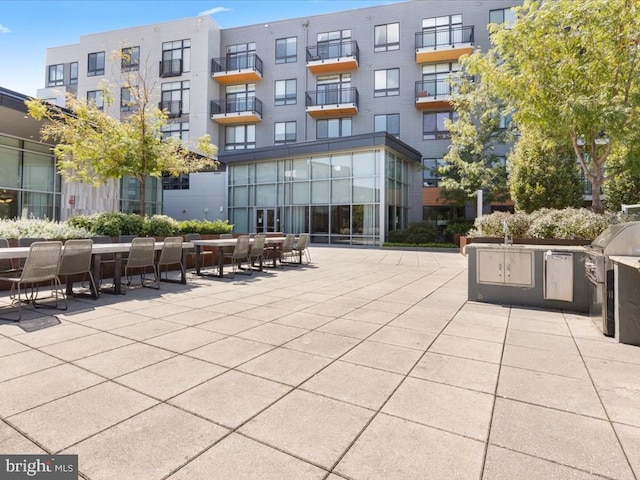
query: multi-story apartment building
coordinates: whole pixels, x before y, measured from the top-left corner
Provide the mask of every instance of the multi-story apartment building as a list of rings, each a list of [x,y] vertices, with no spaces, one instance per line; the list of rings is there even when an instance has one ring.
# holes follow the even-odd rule
[[[380,244],[388,231],[404,228],[408,222],[457,214],[439,199],[437,167],[450,144],[443,120],[455,116],[449,103],[451,88],[447,78],[458,70],[460,56],[489,46],[488,23],[507,21],[519,0],[429,0],[404,2],[261,24],[222,29],[208,16],[83,36],[78,44],[47,49],[47,88],[39,92],[41,98],[55,98],[55,89],[62,88],[99,103],[99,83],[105,79],[117,85],[126,71],[144,69],[149,81],[154,82],[158,104],[169,112],[170,121],[164,134],[192,138],[208,133],[219,147],[219,160],[225,165],[224,171],[199,173],[164,182],[164,213],[179,218],[229,218],[237,231],[310,231],[315,243]],[[122,100],[104,108],[114,116],[127,115],[126,87],[116,95]],[[137,200],[127,179],[121,187],[123,208]],[[162,192],[150,200],[160,206]]]

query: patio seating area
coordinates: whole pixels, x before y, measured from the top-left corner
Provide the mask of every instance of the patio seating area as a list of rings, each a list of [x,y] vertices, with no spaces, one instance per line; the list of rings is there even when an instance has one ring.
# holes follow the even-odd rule
[[[160,290],[133,288],[124,295],[101,295],[99,299],[69,298],[66,312],[24,309],[22,322],[0,322],[0,453],[71,453],[79,455],[79,478],[95,480],[308,479],[639,479],[640,471],[640,347],[619,344],[602,334],[585,315],[487,304],[467,301],[467,259],[456,252],[327,247],[312,246],[312,264],[290,264],[218,280],[187,273],[187,284],[165,283]],[[8,291],[3,293],[0,306],[9,305]]]

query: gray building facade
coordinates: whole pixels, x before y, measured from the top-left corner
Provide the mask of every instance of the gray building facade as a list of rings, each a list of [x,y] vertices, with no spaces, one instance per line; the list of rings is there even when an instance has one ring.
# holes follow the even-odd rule
[[[378,215],[377,235],[364,243],[380,244],[388,231],[406,227],[408,222],[439,215],[454,216],[453,208],[439,201],[437,168],[450,143],[442,123],[453,116],[449,101],[451,91],[447,79],[459,69],[459,57],[478,48],[487,51],[489,43],[488,23],[510,21],[510,8],[522,2],[517,0],[417,0],[231,28],[219,28],[209,16],[81,37],[80,44],[47,50],[47,86],[52,89],[51,66],[61,65],[62,84],[71,63],[78,62],[75,91],[81,96],[96,87],[96,75],[89,76],[92,52],[139,47],[138,55],[160,65],[155,77],[159,104],[170,111],[170,134],[192,139],[208,132],[219,148],[219,159],[227,165],[224,175],[193,174],[178,187],[175,182],[165,182],[163,212],[177,218],[227,217],[244,231],[264,229],[266,215],[274,215],[273,228],[286,231],[314,231],[314,207],[323,206],[329,212],[314,240],[332,243],[361,243],[353,231],[346,242],[342,232],[354,223],[357,176],[350,176],[351,195],[338,194],[342,203],[332,202],[332,190],[342,183],[317,184],[330,190],[316,196],[310,183],[308,197],[287,198],[286,187],[293,169],[286,166],[302,159],[312,166],[319,151],[325,150],[316,170],[322,181],[337,174],[331,159],[361,153],[353,144],[347,151],[332,142],[335,138],[358,137],[385,131],[398,141],[381,148],[400,160],[410,174],[404,183],[401,213],[383,203],[391,197],[389,185],[377,185]],[[244,197],[232,179],[241,177],[239,169],[247,169],[249,191]],[[303,221],[292,221],[287,209],[295,205],[308,207]],[[299,158],[280,146],[315,144]],[[275,170],[263,178],[276,189],[265,197],[258,171]],[[350,221],[344,222],[345,209],[337,218],[332,212],[341,205],[350,207]],[[106,69],[115,81],[120,74],[119,64]],[[377,181],[390,182],[390,173],[381,171]],[[248,150],[259,152],[251,158],[241,155]],[[43,91],[38,96],[55,98],[51,91]],[[320,174],[324,162],[329,170]]]

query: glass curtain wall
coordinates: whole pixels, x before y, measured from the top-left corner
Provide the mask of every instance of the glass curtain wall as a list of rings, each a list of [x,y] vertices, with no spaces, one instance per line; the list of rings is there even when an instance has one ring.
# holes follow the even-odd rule
[[[120,210],[125,213],[134,213],[141,214],[139,180],[126,176],[121,179],[121,206]],[[162,178],[152,177],[148,176],[146,181],[145,188],[145,210],[147,216],[162,214],[162,203],[163,197]]]
[[[60,179],[56,174],[55,159],[48,145],[22,140],[17,138],[0,135],[0,218],[20,218],[59,219],[60,215],[61,188]]]
[[[389,225],[390,229],[402,228],[406,225],[409,191],[409,166],[408,161],[382,149],[266,161],[255,163],[229,165],[229,217],[235,232],[252,232],[261,231],[263,219],[273,215],[275,219],[275,230],[290,233],[310,232],[312,243],[359,245],[380,245],[380,232],[385,230],[385,220],[381,215],[392,214],[394,219]],[[388,208],[381,208],[384,197],[390,200]],[[387,192],[380,191],[386,186]]]

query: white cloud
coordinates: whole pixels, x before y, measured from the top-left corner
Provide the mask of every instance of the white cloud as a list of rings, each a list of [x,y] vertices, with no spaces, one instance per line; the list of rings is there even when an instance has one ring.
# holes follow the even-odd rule
[[[12,31],[9,28],[1,24],[0,25],[0,34],[10,33]]]
[[[203,11],[198,14],[200,16],[205,16],[217,14],[217,13],[230,11],[231,9],[224,7],[215,7],[208,10]]]

